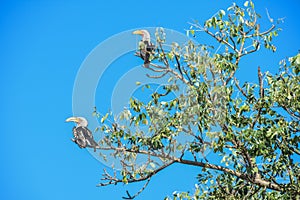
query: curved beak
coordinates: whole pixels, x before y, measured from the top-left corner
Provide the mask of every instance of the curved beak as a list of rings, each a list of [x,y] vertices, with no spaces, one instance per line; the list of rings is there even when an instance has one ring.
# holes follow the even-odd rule
[[[131,33],[138,35],[143,35],[143,32],[141,30],[137,30]]]
[[[79,121],[80,120],[76,117],[69,117],[71,118],[67,118],[66,121],[67,122],[73,122],[78,123]]]

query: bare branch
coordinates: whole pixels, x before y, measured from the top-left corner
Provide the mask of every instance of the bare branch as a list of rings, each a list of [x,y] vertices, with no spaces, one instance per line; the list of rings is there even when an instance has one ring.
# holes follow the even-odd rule
[[[147,77],[155,79],[158,79],[164,77],[167,73],[168,75],[169,70],[166,70],[165,72],[160,75],[155,76],[153,75],[146,74]]]
[[[240,53],[239,52],[234,45],[232,45],[228,42],[222,38],[218,36],[217,36],[208,30],[209,29],[204,28],[204,32],[205,32],[214,38],[220,43],[222,43],[226,45],[236,52],[236,53]]]
[[[128,196],[129,197],[121,197],[124,199],[133,199],[139,195],[139,194],[143,192],[149,183],[151,179],[152,178],[148,178],[147,182],[146,182],[142,188],[135,194],[134,194],[132,197],[128,191],[126,191],[126,192]]]
[[[264,94],[263,79],[263,75],[262,75],[260,67],[258,67],[258,76],[260,91],[260,98],[264,98]]]
[[[234,77],[235,84],[239,91],[247,98],[248,98],[248,96],[244,90],[239,86],[239,83],[237,79],[235,78]]]
[[[150,65],[159,69],[164,69],[164,70],[168,69],[168,67],[159,65],[152,63],[150,63]]]
[[[234,44],[233,45],[234,49],[236,49],[236,43],[235,42],[231,36],[229,36],[230,41]]]
[[[178,58],[176,54],[175,56],[175,59],[177,63],[178,69],[182,77],[183,77],[183,74],[181,66]],[[191,86],[193,84],[189,76],[185,70],[184,71],[184,72],[187,77],[190,84]]]
[[[237,54],[238,52],[239,51],[235,48],[236,47],[232,45],[228,42],[222,38],[218,36],[211,32],[206,28],[201,27],[199,24],[192,23],[188,23],[191,25],[202,30],[214,38],[220,43],[222,43],[226,45],[236,52]]]
[[[144,67],[154,72],[163,72],[167,70],[165,69],[157,69],[151,68],[149,65],[148,67]]]
[[[159,46],[163,54],[164,61],[165,65],[169,68],[169,63],[167,57],[166,59],[166,55],[163,48],[162,49],[162,44],[163,43],[159,42]]]
[[[297,115],[291,111],[284,105],[280,105],[280,107],[281,107],[289,114],[293,117],[297,119],[298,120],[300,120],[300,116]]]
[[[240,57],[242,57],[249,54],[253,53],[257,51],[260,45],[259,42],[255,47],[255,48],[251,50],[246,52],[246,50],[243,54],[242,53]]]
[[[264,187],[278,191],[282,191],[282,189],[280,185],[272,183],[268,181],[266,181],[257,176],[255,178],[251,179],[249,179],[248,175],[233,170],[228,168],[212,164],[209,163],[197,162],[189,160],[177,159],[175,159],[176,162],[184,164],[202,167],[210,169],[213,169],[218,171],[222,171],[229,174],[233,175],[244,180],[249,181],[262,187]]]
[[[266,31],[261,33],[255,33],[250,35],[246,35],[245,38],[249,38],[259,36],[263,36],[271,32],[271,31],[277,26],[273,25]]]
[[[151,178],[153,176],[162,170],[171,165],[175,163],[175,161],[174,160],[167,163],[156,169],[150,172],[146,175],[142,175],[142,176],[138,178],[134,178],[132,177],[131,179],[127,180],[127,183],[139,182],[144,181]],[[96,186],[105,186],[113,184],[115,184],[123,182],[123,180],[116,177],[116,174],[114,177],[108,174],[106,170],[104,168],[104,178],[100,179],[102,180],[106,180],[109,182],[104,183],[100,183]]]
[[[260,91],[260,97],[261,101],[262,101],[263,97],[264,99],[264,94],[263,79],[262,74],[259,66],[258,69],[258,76]],[[260,117],[262,109],[262,107],[263,106],[259,105],[258,113],[254,120],[253,121],[250,127],[252,129],[253,129],[257,121]],[[261,104],[262,102],[258,102]]]

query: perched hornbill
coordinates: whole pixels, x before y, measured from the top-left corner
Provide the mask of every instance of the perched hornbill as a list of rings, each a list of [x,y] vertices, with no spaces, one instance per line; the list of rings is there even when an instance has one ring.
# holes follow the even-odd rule
[[[99,145],[95,141],[93,138],[92,132],[87,128],[88,124],[87,120],[83,117],[71,117],[67,119],[66,118],[66,122],[75,122],[77,126],[73,127],[73,132],[74,138],[72,138],[72,141],[76,143],[80,148],[84,148],[88,147],[93,148],[95,152],[97,147],[98,149]]]
[[[142,36],[142,40],[139,43],[139,48],[140,52],[139,56],[144,60],[144,65],[147,67],[149,65],[150,61],[150,55],[153,54],[154,54],[155,47],[156,46],[152,44],[150,40],[150,33],[146,30],[137,30],[133,32],[133,34],[140,35]]]

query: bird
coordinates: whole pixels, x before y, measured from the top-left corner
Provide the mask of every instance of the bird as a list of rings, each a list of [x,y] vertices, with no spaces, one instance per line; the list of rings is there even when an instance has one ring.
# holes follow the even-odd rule
[[[73,127],[73,134],[74,138],[70,139],[74,142],[81,148],[87,148],[85,147],[94,148],[94,153],[98,147],[99,149],[99,147],[98,143],[94,140],[92,132],[87,128],[88,124],[88,121],[83,117],[70,117],[66,119],[66,122],[75,122],[76,124],[77,125]]]
[[[150,60],[150,55],[153,54],[154,54],[155,46],[155,45],[151,43],[150,33],[146,30],[137,30],[132,33],[136,35],[140,35],[142,36],[142,40],[139,43],[139,50],[140,50],[139,54],[136,55],[140,56],[144,61],[144,64],[146,67],[149,66]]]

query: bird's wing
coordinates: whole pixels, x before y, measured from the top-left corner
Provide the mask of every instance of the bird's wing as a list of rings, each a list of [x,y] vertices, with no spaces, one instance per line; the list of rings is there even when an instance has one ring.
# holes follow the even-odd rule
[[[86,133],[89,138],[93,138],[93,134],[92,133],[88,128],[84,127],[84,128],[86,131]]]
[[[82,131],[87,142],[89,146],[94,147],[98,146],[98,143],[93,139],[93,135],[91,131],[87,128],[85,127],[81,127],[82,129]]]
[[[82,127],[77,127],[73,129],[74,139],[75,137],[75,143],[77,143],[81,148],[85,148],[87,145],[87,141],[85,137],[84,130],[83,131]]]
[[[84,127],[75,127],[77,128],[73,129],[73,133],[75,138],[82,139],[82,140],[86,138],[85,133],[85,132],[82,128]]]

